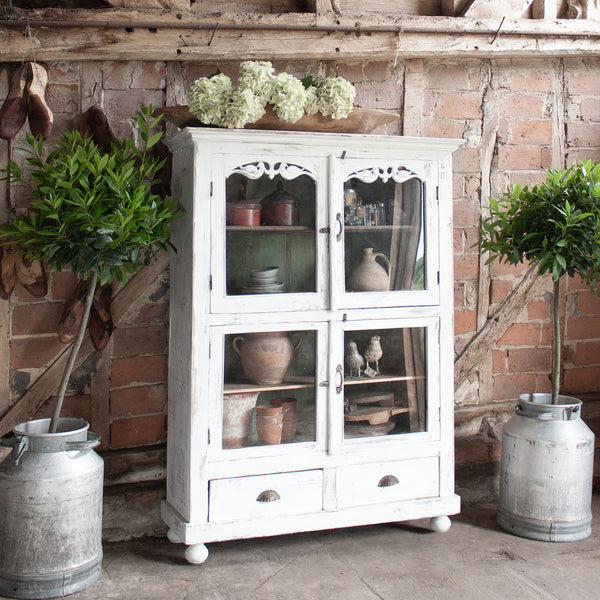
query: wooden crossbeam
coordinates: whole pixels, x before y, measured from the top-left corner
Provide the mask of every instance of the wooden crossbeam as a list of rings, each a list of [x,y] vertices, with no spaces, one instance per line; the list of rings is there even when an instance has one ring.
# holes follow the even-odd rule
[[[496,0],[474,0],[464,13],[464,17],[473,18],[518,19],[522,17],[534,0],[503,0],[501,3]]]

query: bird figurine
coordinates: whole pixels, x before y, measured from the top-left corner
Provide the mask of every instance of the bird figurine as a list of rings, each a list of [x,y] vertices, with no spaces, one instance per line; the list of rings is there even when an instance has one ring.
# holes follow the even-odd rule
[[[375,370],[377,374],[380,374],[379,361],[382,357],[383,353],[380,343],[380,336],[376,335],[371,337],[371,340],[369,346],[364,353],[364,357],[368,368],[370,367],[370,363],[375,363]]]
[[[365,364],[365,359],[359,354],[356,342],[350,341],[347,345],[347,352],[345,356],[345,361],[350,371],[350,377],[356,377],[360,378],[361,374],[361,371]]]

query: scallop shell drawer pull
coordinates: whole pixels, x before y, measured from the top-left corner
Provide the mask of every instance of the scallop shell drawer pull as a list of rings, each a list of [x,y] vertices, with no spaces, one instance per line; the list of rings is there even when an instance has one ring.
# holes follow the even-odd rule
[[[387,475],[383,477],[382,477],[378,483],[378,487],[390,487],[399,484],[399,481],[397,477],[393,475]]]
[[[259,494],[256,500],[258,502],[272,502],[280,500],[280,495],[274,490],[265,490]]]

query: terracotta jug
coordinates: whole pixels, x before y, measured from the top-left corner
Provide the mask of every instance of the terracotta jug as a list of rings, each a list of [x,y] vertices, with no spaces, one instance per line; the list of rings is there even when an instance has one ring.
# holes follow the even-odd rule
[[[296,398],[290,397],[273,398],[270,402],[271,406],[281,406],[283,410],[283,425],[281,437],[281,443],[292,443],[295,437],[297,424],[297,419],[296,406],[297,402]]]
[[[233,341],[233,347],[240,357],[242,368],[247,377],[254,383],[259,384],[276,385],[282,383],[288,371],[294,356],[294,352],[298,349],[302,341],[301,333],[296,332],[290,335],[286,332],[263,332],[259,333],[248,333],[242,336],[237,336]],[[293,338],[297,338],[295,343],[291,342]]]
[[[256,425],[257,437],[259,444],[266,445],[280,444],[282,435],[283,425],[283,408],[280,406],[264,405],[256,406]]]
[[[390,279],[389,273],[390,265],[388,257],[382,253],[374,253],[372,248],[365,248],[363,251],[363,258],[361,262],[351,275],[348,288],[352,291],[389,291]],[[387,266],[387,270],[375,260],[379,257],[383,258]]]

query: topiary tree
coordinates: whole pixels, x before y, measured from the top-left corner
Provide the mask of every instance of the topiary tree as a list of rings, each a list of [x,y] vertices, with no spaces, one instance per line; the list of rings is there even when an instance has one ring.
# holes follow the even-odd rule
[[[144,144],[139,150],[132,140],[114,141],[109,152],[103,152],[91,137],[84,137],[77,131],[67,131],[58,138],[44,160],[42,137],[27,136],[27,161],[32,168],[27,180],[14,160],[9,163],[8,178],[25,186],[34,200],[30,209],[0,229],[0,238],[3,245],[15,243],[23,247],[26,258],[48,261],[48,266],[59,271],[67,267],[81,279],[90,279],[83,315],[57,394],[49,432],[55,432],[69,379],[84,336],[97,283],[103,284],[114,280],[124,284],[128,276],[151,262],[158,249],[165,250],[171,245],[169,223],[181,215],[177,203],[167,197],[160,197],[150,189],[160,181],[155,177],[165,161],[153,157],[149,151],[162,137],[162,132],[152,134],[151,130],[157,126],[161,117],[152,120],[152,107],[140,107],[136,121]]]
[[[559,290],[560,280],[565,274],[571,277],[578,275],[597,291],[600,278],[600,165],[589,160],[569,168],[548,171],[546,181],[529,189],[518,184],[510,186],[500,200],[489,199],[489,215],[483,218],[480,230],[480,248],[489,253],[486,265],[495,260],[515,265],[527,261],[538,265],[538,275],[551,273],[553,281],[553,326],[554,348],[552,382],[552,403],[557,403],[560,384],[560,367],[561,345],[559,310]]]

